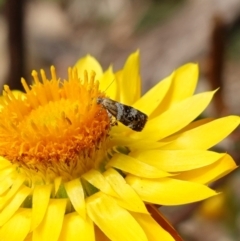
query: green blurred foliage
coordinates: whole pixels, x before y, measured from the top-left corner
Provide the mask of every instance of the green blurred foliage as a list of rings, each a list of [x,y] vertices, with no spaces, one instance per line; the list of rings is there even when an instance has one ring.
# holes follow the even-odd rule
[[[233,29],[229,37],[228,35],[229,40],[228,38],[227,51],[227,57],[231,58],[229,59],[238,60],[239,62],[240,58],[240,22],[238,28],[237,27]]]
[[[186,1],[184,0],[163,0],[159,1],[155,1],[150,5],[149,6],[147,10],[140,19],[137,25],[136,26],[136,32],[140,32],[150,28],[159,23],[159,22],[163,22],[165,20],[170,16],[175,13],[180,6]]]
[[[0,0],[0,9],[2,7],[5,1],[6,0]]]

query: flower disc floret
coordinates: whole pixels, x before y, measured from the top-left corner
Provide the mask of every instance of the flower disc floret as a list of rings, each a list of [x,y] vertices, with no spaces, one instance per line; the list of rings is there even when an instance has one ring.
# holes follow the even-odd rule
[[[17,164],[27,172],[36,175],[39,171],[43,174],[51,173],[51,179],[62,175],[66,181],[79,176],[92,168],[98,168],[100,157],[103,157],[102,150],[110,129],[110,120],[106,112],[96,102],[96,98],[102,95],[98,87],[98,83],[94,79],[94,72],[89,79],[86,71],[83,81],[79,79],[76,70],[69,69],[69,80],[61,82],[57,80],[54,68],[51,68],[52,76],[51,80],[46,79],[44,71],[41,71],[42,78],[42,82],[39,81],[37,72],[33,71],[34,83],[30,89],[23,78],[22,81],[26,94],[15,97],[8,86],[4,86],[4,97],[2,100],[2,110],[0,113],[1,120],[0,131],[0,155]]]

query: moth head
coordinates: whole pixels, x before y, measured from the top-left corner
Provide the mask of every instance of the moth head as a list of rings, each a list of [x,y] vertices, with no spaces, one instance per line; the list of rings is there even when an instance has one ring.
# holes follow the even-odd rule
[[[103,102],[103,98],[99,97],[97,97],[96,102],[98,104],[102,104]]]

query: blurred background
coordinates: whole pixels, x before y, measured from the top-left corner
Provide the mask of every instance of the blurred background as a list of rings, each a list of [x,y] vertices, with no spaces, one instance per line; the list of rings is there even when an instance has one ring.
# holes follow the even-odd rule
[[[220,88],[215,97],[212,105],[204,115],[217,117],[229,114],[240,114],[240,0],[234,0],[98,0],[0,0],[0,85],[7,84],[13,89],[22,89],[19,79],[23,77],[31,84],[31,71],[42,68],[49,74],[49,66],[54,64],[61,79],[67,76],[67,67],[74,65],[79,58],[87,54],[95,55],[105,70],[111,63],[116,71],[121,68],[130,53],[139,49],[141,56],[141,74],[143,82],[143,93],[182,64],[189,62],[199,63],[200,69],[200,79],[197,91],[201,91]],[[216,241],[225,241],[240,240],[240,173],[238,170],[212,185],[215,189],[224,193],[207,201],[185,206],[160,208],[186,241]],[[229,138],[220,144],[217,148],[229,152],[239,165],[240,155],[239,131],[235,131]]]

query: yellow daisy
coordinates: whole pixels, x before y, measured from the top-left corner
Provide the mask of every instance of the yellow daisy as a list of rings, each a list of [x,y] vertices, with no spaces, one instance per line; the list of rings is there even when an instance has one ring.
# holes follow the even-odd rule
[[[91,55],[79,60],[74,69],[69,69],[67,81],[61,81],[56,77],[55,69],[51,66],[51,77],[49,81],[42,70],[40,82],[36,70],[32,72],[34,83],[30,88],[22,78],[25,94],[15,94],[5,85],[1,99],[0,128],[0,240],[69,241],[75,240],[94,241],[116,240],[142,241],[173,240],[172,232],[161,226],[155,217],[158,210],[149,204],[170,205],[177,205],[195,202],[217,194],[206,185],[235,169],[237,165],[228,154],[208,150],[232,132],[239,124],[239,116],[230,116],[218,119],[205,119],[194,121],[208,105],[214,95],[214,91],[193,95],[197,83],[198,67],[194,64],[188,64],[178,69],[141,97],[141,80],[139,72],[139,52],[134,52],[127,60],[122,70],[114,73],[111,67],[104,73],[98,62]],[[115,120],[101,103],[97,103],[98,97],[109,98],[135,108],[148,115],[148,120],[144,129],[140,132],[136,132]]]

